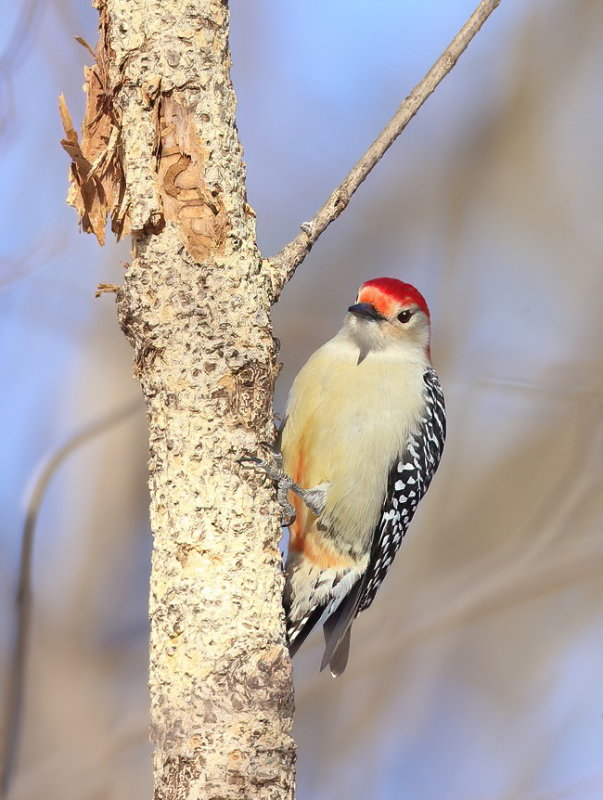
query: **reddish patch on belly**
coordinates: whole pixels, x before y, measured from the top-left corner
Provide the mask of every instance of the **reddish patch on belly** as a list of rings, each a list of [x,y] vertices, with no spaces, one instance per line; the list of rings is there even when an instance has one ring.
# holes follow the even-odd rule
[[[338,553],[332,545],[324,540],[323,532],[317,529],[317,519],[298,496],[290,491],[289,498],[295,510],[296,520],[290,527],[290,536],[289,549],[302,553],[320,569],[342,569],[354,566],[354,562],[348,557]],[[291,470],[291,476],[296,483],[304,488],[309,488],[306,473],[307,463],[302,442],[300,442],[297,453],[297,458]]]
[[[289,500],[293,506],[296,516],[295,522],[289,527],[290,533],[290,539],[289,548],[298,551],[303,551],[304,536],[305,534],[304,530],[308,510],[299,496],[292,492],[289,492]],[[303,481],[303,473],[305,461],[303,445],[300,443],[297,459],[292,470],[292,477],[295,483],[305,488]]]
[[[314,524],[312,528],[308,533],[303,540],[303,546],[302,550],[305,557],[321,569],[343,569],[355,566],[355,562],[349,557],[337,552],[330,542],[325,542],[321,532],[316,530]]]

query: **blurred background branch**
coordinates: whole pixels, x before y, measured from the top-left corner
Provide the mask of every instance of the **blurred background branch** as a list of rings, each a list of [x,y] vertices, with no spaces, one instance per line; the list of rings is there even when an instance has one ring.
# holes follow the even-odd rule
[[[25,517],[21,537],[21,548],[15,609],[14,642],[3,699],[4,718],[3,735],[0,752],[0,798],[8,795],[17,758],[21,728],[23,701],[32,609],[32,593],[31,576],[36,526],[41,506],[51,480],[66,458],[83,445],[125,420],[141,407],[141,400],[137,399],[118,409],[105,415],[71,436],[67,441],[50,453],[40,466],[32,483],[32,488],[26,503]]]

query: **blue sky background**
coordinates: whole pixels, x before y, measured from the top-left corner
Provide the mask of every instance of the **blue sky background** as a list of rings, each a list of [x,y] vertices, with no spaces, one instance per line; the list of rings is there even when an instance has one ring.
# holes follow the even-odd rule
[[[434,321],[433,357],[446,386],[451,431],[442,468],[378,601],[355,625],[351,665],[338,682],[318,673],[320,637],[309,642],[296,661],[299,796],[309,800],[594,800],[603,796],[601,523],[602,289],[601,73],[603,8],[593,0],[505,0],[456,67],[356,195],[350,207],[320,240],[273,312],[284,365],[275,407],[282,410],[292,377],[312,350],[335,332],[360,282],[390,274],[417,283],[430,302]],[[65,203],[68,163],[62,148],[56,96],[64,91],[75,121],[83,118],[82,69],[88,57],[72,36],[96,41],[96,14],[82,2],[23,0],[4,9],[0,37],[0,350],[2,474],[0,489],[0,664],[6,664],[24,497],[41,460],[76,429],[138,396],[129,347],[117,326],[112,297],[92,298],[98,281],[119,282],[127,245],[100,247],[78,231],[75,214]],[[13,798],[141,798],[149,796],[150,774],[146,704],[146,600],[150,545],[146,513],[144,413],[140,413],[75,454],[55,477],[44,505],[36,541],[34,638],[28,679],[24,740]],[[239,101],[238,122],[248,168],[249,201],[256,211],[259,243],[266,256],[275,253],[320,206],[469,15],[472,1],[231,0],[233,75]]]

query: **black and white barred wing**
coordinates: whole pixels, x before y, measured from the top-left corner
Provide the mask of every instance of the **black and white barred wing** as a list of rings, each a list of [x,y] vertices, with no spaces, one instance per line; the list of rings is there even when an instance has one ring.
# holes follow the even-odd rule
[[[437,373],[432,368],[423,375],[425,386],[425,409],[418,432],[409,438],[406,450],[394,465],[390,473],[387,492],[364,580],[364,585],[358,599],[357,614],[370,606],[399,548],[420,500],[425,494],[438,467],[444,447],[446,428],[444,397]]]

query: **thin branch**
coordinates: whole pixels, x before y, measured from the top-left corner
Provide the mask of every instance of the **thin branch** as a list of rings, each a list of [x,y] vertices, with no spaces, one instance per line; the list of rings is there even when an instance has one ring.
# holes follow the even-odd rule
[[[381,133],[339,186],[330,196],[311,221],[303,224],[301,232],[275,256],[267,262],[274,271],[273,278],[276,297],[291,277],[318,238],[348,205],[354,193],[442,80],[452,69],[472,39],[499,4],[501,0],[482,0],[469,19],[422,80],[410,93],[402,103],[393,117]]]
[[[16,618],[14,644],[5,695],[5,715],[2,748],[0,754],[0,800],[7,796],[14,768],[19,743],[26,667],[27,662],[32,601],[31,576],[35,529],[41,505],[50,481],[65,459],[74,451],[98,435],[124,420],[142,406],[138,399],[106,415],[77,432],[46,458],[39,469],[26,505],[26,512],[22,531],[18,586],[16,597]]]

